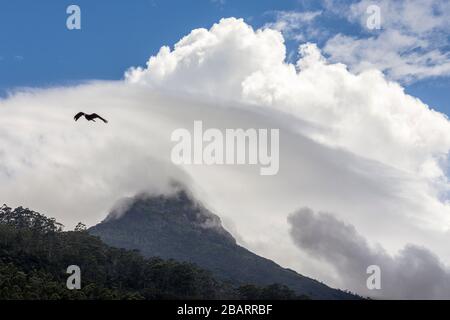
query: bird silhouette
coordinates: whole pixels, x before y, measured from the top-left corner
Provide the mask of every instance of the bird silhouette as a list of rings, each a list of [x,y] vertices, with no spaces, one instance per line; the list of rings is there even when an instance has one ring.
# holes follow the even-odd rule
[[[108,121],[97,114],[95,113],[90,114],[86,114],[83,112],[79,112],[74,116],[74,120],[77,121],[80,117],[84,116],[86,120],[90,121],[94,121],[95,123],[95,119],[99,119],[103,121],[104,123],[108,123]]]

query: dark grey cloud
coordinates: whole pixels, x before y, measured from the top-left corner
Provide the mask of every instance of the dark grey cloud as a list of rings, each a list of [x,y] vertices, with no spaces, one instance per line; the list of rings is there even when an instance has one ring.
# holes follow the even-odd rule
[[[390,255],[380,246],[371,246],[363,236],[359,234],[355,227],[335,218],[332,214],[321,212],[316,213],[308,208],[303,208],[287,217],[290,225],[290,233],[295,243],[301,250],[306,251],[309,255],[326,262],[334,267],[338,273],[344,286],[349,289],[363,295],[377,297],[399,299],[450,299],[450,270],[444,266],[436,255],[426,248],[410,244],[407,245],[394,256]],[[368,290],[366,284],[369,275],[366,271],[369,265],[378,265],[381,270],[381,290]]]

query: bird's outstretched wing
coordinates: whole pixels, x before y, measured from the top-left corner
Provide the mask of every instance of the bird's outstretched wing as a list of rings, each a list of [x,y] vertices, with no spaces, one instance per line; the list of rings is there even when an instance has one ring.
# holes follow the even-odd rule
[[[94,113],[91,115],[94,119],[97,118],[101,120],[105,123],[108,123],[108,121],[97,114],[95,113]]]
[[[84,115],[84,112],[80,112],[78,113],[74,116],[74,120],[77,121],[80,117]]]

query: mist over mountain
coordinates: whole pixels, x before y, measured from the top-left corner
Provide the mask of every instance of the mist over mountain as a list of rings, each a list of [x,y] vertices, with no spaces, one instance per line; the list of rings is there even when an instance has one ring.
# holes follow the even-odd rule
[[[301,275],[292,270],[283,268],[272,261],[259,256],[238,245],[232,235],[222,227],[220,218],[208,210],[194,199],[186,191],[179,191],[171,196],[158,196],[140,195],[132,199],[125,200],[119,210],[114,211],[101,223],[89,229],[90,234],[98,236],[106,243],[115,247],[129,249],[138,249],[145,257],[152,257],[157,256],[161,258],[193,263],[212,272],[218,279],[234,285],[244,285],[250,283],[264,286],[276,283],[283,284],[294,290],[297,294],[306,295],[314,299],[354,299],[356,296],[327,286],[317,281]]]

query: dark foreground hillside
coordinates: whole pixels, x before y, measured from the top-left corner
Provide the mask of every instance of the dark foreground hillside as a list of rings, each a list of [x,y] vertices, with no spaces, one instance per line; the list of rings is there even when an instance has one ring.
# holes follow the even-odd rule
[[[89,229],[89,233],[99,236],[103,241],[115,247],[140,250],[145,257],[157,256],[167,259],[172,259],[194,263],[202,268],[209,270],[219,279],[231,283],[236,286],[252,283],[263,286],[278,283],[285,285],[294,290],[297,294],[309,296],[313,299],[354,299],[358,297],[349,293],[329,287],[317,281],[301,275],[291,270],[283,268],[272,261],[259,256],[236,244],[235,239],[222,227],[220,218],[206,209],[185,192],[181,191],[171,197],[157,196],[152,197],[144,195],[129,200],[122,212],[112,212],[105,221]]]
[[[201,269],[192,264],[157,258],[145,258],[135,251],[114,248],[107,245],[98,238],[88,234],[81,224],[75,231],[63,232],[60,225],[54,220],[27,209],[19,208],[13,210],[3,205],[0,209],[0,299],[288,299],[307,298],[297,296],[286,287],[276,284],[264,287],[249,285],[238,287],[229,285],[217,280],[207,271]],[[81,290],[68,290],[65,282],[69,276],[66,272],[68,265],[78,265],[81,270]]]

